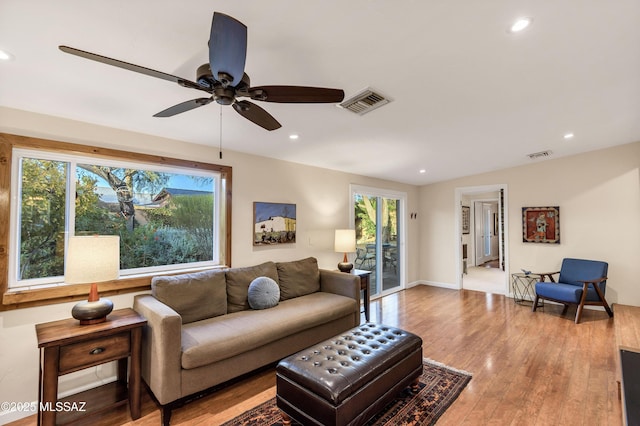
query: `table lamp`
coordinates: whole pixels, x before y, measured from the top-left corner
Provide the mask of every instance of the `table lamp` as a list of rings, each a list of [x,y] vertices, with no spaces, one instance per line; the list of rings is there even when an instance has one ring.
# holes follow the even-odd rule
[[[336,229],[335,231],[334,252],[343,252],[344,254],[342,262],[338,263],[338,269],[343,272],[349,273],[353,268],[353,264],[348,261],[347,253],[356,251],[356,243],[355,230],[351,229]]]
[[[95,324],[106,321],[106,317],[113,309],[113,304],[109,299],[99,298],[97,283],[118,279],[120,266],[119,243],[119,236],[95,236],[73,236],[69,238],[67,253],[65,260],[65,284],[82,284],[91,283],[90,293],[87,301],[80,302],[73,307],[72,312],[73,318],[78,319],[81,325]]]

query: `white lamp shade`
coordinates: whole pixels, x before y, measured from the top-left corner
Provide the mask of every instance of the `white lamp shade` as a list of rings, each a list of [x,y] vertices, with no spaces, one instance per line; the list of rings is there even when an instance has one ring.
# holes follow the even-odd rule
[[[101,282],[113,280],[118,278],[120,266],[119,236],[73,236],[69,238],[67,253],[65,260],[65,283],[72,284],[80,284]]]
[[[356,251],[356,238],[354,229],[336,229],[335,234],[334,251],[347,253]]]

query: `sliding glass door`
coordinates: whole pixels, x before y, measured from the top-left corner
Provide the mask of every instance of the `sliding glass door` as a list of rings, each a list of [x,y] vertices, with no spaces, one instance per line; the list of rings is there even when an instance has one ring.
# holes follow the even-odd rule
[[[406,194],[353,185],[352,190],[352,197],[354,209],[354,220],[357,250],[354,264],[357,269],[362,269],[371,271],[370,281],[371,285],[370,291],[372,297],[396,291],[404,288],[403,277],[404,240],[403,231],[403,213]]]

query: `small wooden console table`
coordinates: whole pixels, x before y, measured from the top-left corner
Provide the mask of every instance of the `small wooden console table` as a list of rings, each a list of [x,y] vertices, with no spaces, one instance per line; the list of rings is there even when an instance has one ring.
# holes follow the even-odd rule
[[[370,319],[370,279],[371,271],[365,270],[354,269],[350,272],[360,278],[361,289],[363,292],[364,300],[363,302],[364,306],[365,320],[368,322]]]
[[[108,315],[106,322],[89,325],[80,325],[78,320],[68,319],[35,325],[40,353],[38,424],[47,426],[73,422],[86,415],[105,410],[113,406],[129,402],[131,416],[134,420],[140,417],[141,413],[140,397],[141,333],[146,320],[131,309],[127,308],[114,311]],[[58,377],[65,374],[117,360],[118,362],[117,381],[67,397],[58,401]],[[130,357],[130,365],[127,370],[127,364]]]

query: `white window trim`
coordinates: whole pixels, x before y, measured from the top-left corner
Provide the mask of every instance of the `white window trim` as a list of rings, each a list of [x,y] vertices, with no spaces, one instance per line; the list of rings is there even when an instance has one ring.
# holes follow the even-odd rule
[[[168,173],[183,174],[210,178],[214,178],[214,220],[213,239],[213,260],[186,264],[168,265],[122,270],[120,274],[122,278],[151,276],[163,272],[187,272],[220,266],[221,239],[220,228],[225,225],[220,222],[222,215],[221,191],[222,173],[211,170],[198,170],[183,167],[132,161],[120,159],[99,158],[85,154],[68,154],[44,150],[13,147],[11,177],[10,222],[8,276],[8,291],[29,290],[65,285],[63,276],[21,280],[17,279],[19,263],[19,250],[18,245],[20,230],[18,226],[19,211],[21,196],[21,174],[20,167],[22,158],[34,158],[47,160],[68,162],[70,165],[68,173],[74,172],[77,163],[97,164],[113,167],[124,167],[130,169],[136,168]],[[75,204],[72,197],[66,197],[65,237],[65,254],[67,248],[68,236],[73,235],[70,221],[75,217]],[[75,180],[67,178],[67,193],[75,193]]]

